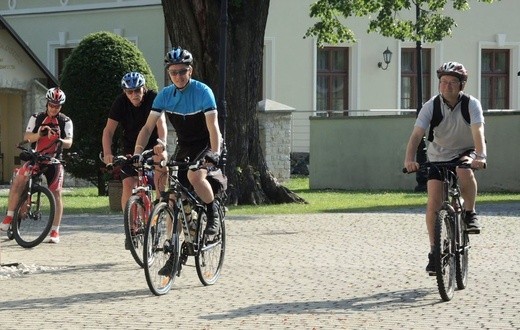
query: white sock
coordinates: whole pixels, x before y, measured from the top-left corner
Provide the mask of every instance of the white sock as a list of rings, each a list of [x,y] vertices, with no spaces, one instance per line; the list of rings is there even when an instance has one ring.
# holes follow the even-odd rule
[[[57,232],[59,232],[59,226],[52,226],[51,229],[51,231],[54,230]]]
[[[7,211],[7,216],[12,216],[10,217],[14,216],[14,211]]]

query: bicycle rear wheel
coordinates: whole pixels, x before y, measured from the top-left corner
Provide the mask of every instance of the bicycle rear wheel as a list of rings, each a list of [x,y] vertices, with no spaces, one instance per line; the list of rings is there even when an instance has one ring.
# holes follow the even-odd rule
[[[173,283],[179,260],[179,253],[180,247],[178,233],[173,231],[175,222],[172,211],[164,201],[155,206],[147,224],[144,238],[143,255],[143,261],[146,279],[149,289],[156,295],[164,295],[169,291]],[[165,266],[169,259],[171,254],[173,257],[173,264],[172,271],[169,275],[163,276],[157,273]]]
[[[457,288],[460,290],[465,289],[467,285],[468,274],[469,254],[470,245],[469,240],[469,236],[464,219],[460,219],[460,234],[461,240],[456,255],[456,278]]]
[[[42,242],[49,233],[54,219],[55,211],[55,200],[53,195],[47,187],[37,185],[32,187],[30,197],[25,190],[15,210],[12,226],[13,234],[14,238],[19,245],[25,248],[31,248],[36,246]]]
[[[448,301],[453,298],[455,286],[455,264],[454,231],[452,223],[451,214],[445,209],[443,209],[438,212],[435,226],[435,236],[434,259],[436,272],[436,276],[439,293],[444,301]]]
[[[220,228],[218,233],[215,235],[205,235],[204,232],[206,225],[206,211],[199,212],[199,216],[200,222],[198,228],[198,243],[197,252],[195,258],[197,274],[202,284],[206,286],[214,284],[220,276],[224,260],[226,241],[226,231],[223,211],[222,206],[218,204]]]
[[[139,266],[143,268],[143,253],[144,235],[146,228],[146,221],[149,216],[146,211],[143,200],[140,196],[134,195],[129,198],[129,199],[126,205],[124,215],[124,220],[125,236],[126,240],[125,244],[129,249],[134,259]]]

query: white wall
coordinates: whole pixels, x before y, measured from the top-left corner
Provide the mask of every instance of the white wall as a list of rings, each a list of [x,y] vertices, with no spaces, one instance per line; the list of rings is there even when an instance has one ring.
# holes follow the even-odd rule
[[[156,0],[157,5],[140,6],[125,8],[105,8],[101,10],[92,10],[92,5],[87,3],[94,1],[70,1],[68,6],[59,6],[59,1],[42,1],[32,2],[33,6],[29,14],[22,14],[30,10],[23,7],[12,10],[0,11],[6,20],[27,44],[40,60],[56,75],[57,71],[56,66],[55,49],[65,47],[75,47],[87,35],[94,32],[107,31],[119,34],[136,44],[143,54],[154,74],[160,89],[164,84],[164,70],[163,61],[165,50],[164,45],[165,35],[164,18],[160,1]],[[102,7],[101,2],[107,3],[104,7],[133,3],[151,3],[151,1],[130,1],[120,2],[105,0],[107,1],[95,1],[97,7]],[[26,2],[18,0],[19,7]],[[49,3],[54,3],[54,7],[48,7]],[[45,10],[50,12],[42,14]]]
[[[29,45],[39,58],[52,70],[55,65],[51,50],[61,42],[72,45],[77,44],[86,34],[102,30],[121,31],[123,36],[135,41],[152,68],[160,87],[163,83],[164,21],[160,0],[76,0],[62,1],[19,0],[0,2],[0,12]],[[265,36],[264,97],[294,108],[293,119],[292,152],[309,152],[309,118],[315,109],[316,53],[315,41],[311,38],[303,39],[304,34],[314,21],[309,16],[310,5],[316,0],[271,0]],[[465,13],[447,9],[446,13],[454,18],[458,26],[453,29],[453,36],[435,44],[425,44],[424,47],[432,48],[432,72],[445,61],[456,60],[461,62],[467,67],[470,75],[466,90],[470,94],[480,97],[480,50],[487,47],[511,49],[510,106],[514,109],[520,108],[519,82],[516,72],[520,71],[520,35],[519,0],[503,0],[492,4],[470,1],[471,9]],[[367,34],[368,19],[354,18],[347,21],[354,31],[358,40],[356,44],[342,45],[350,47],[349,110],[391,109],[400,108],[400,48],[405,47],[415,47],[415,43],[399,41],[381,36],[376,33]],[[382,53],[388,47],[394,54],[387,71],[380,70],[376,64],[382,60]],[[432,77],[432,95],[437,92],[437,79]],[[415,8],[402,16],[415,17]],[[497,43],[497,37],[500,33],[506,37],[503,42]],[[9,9],[9,3],[17,3],[17,8]],[[79,11],[64,12],[72,7]],[[94,6],[103,10],[93,10]]]
[[[274,50],[267,53],[268,59],[276,68],[270,80],[272,80],[274,95],[267,94],[269,98],[295,108],[293,115],[294,124],[293,133],[293,151],[309,151],[309,116],[315,108],[315,48],[313,39],[302,39],[307,29],[314,23],[309,16],[309,9],[314,0],[272,0],[267,25],[265,37],[269,40],[269,48]],[[469,2],[472,8],[465,12],[447,9],[446,14],[454,18],[458,26],[453,29],[453,36],[435,44],[424,44],[423,47],[432,49],[432,73],[444,62],[453,60],[461,62],[466,66],[470,75],[466,90],[470,94],[480,97],[480,51],[484,48],[504,48],[511,49],[510,107],[517,110],[520,106],[519,85],[517,74],[520,61],[520,21],[518,17],[520,8],[518,0],[503,0],[493,4],[485,4],[474,1]],[[394,109],[400,107],[400,48],[405,47],[415,47],[415,42],[405,42],[383,37],[375,33],[367,34],[368,20],[355,18],[347,20],[357,37],[357,44],[342,46],[351,46],[350,59],[350,94],[349,109],[354,110],[383,109]],[[377,67],[377,63],[382,61],[382,53],[388,47],[394,54],[388,70],[384,71]],[[431,94],[437,93],[437,78],[433,74]],[[505,34],[505,42],[497,43],[497,34]],[[408,14],[410,18],[415,18],[415,6]]]

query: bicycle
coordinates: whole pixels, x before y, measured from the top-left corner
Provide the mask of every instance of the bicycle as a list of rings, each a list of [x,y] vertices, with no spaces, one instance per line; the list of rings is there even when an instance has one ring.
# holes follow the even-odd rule
[[[470,247],[469,234],[464,216],[463,201],[458,183],[458,176],[456,175],[455,168],[471,168],[470,164],[459,161],[455,162],[427,162],[421,165],[418,171],[439,171],[442,178],[442,203],[441,207],[437,213],[435,222],[434,245],[433,255],[436,272],[435,273],[438,289],[441,297],[444,301],[448,301],[453,298],[456,284],[458,291],[467,288],[469,253]],[[403,173],[412,173],[403,168]]]
[[[216,193],[214,202],[218,210],[219,232],[214,235],[206,235],[204,232],[207,220],[206,206],[193,191],[182,185],[176,174],[178,169],[197,169],[202,167],[202,161],[187,162],[181,162],[170,160],[166,165],[169,169],[170,186],[163,194],[159,202],[154,208],[145,232],[144,243],[144,267],[146,280],[151,292],[157,295],[164,295],[170,290],[176,276],[180,276],[182,266],[186,264],[189,256],[194,256],[197,275],[202,284],[206,286],[214,284],[219,278],[224,261],[226,242],[225,214],[226,210],[224,205],[225,195],[224,189]],[[158,274],[159,270],[163,268],[171,257],[173,262],[172,272],[164,276]]]
[[[143,260],[142,248],[144,240],[144,234],[147,221],[151,213],[153,204],[152,190],[147,174],[153,170],[152,160],[153,150],[147,150],[142,153],[142,160],[137,166],[134,164],[131,156],[116,156],[111,164],[105,165],[109,169],[115,166],[134,165],[137,171],[137,184],[132,190],[132,194],[128,200],[125,207],[124,212],[125,248],[129,249],[135,261],[140,267],[144,267]]]
[[[30,141],[25,140],[18,144],[17,148],[22,150],[19,157],[23,161],[28,162],[30,171],[28,177],[29,177],[22,192],[19,196],[18,202],[14,212],[13,220],[7,234],[9,239],[15,239],[18,244],[25,248],[31,248],[40,244],[50,232],[55,214],[56,204],[54,196],[47,186],[42,185],[43,175],[49,165],[60,164],[61,161],[49,155],[44,154],[22,146]],[[47,149],[54,145],[52,143]]]

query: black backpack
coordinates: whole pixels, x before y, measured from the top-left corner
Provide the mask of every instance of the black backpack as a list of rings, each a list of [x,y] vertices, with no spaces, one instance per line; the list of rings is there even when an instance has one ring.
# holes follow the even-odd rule
[[[441,122],[443,118],[441,110],[441,104],[440,95],[437,95],[433,102],[433,115],[430,123],[430,127],[428,137],[428,141],[433,142],[433,129]],[[460,102],[461,102],[461,112],[464,119],[470,125],[469,104],[470,97],[466,94],[462,94]]]

